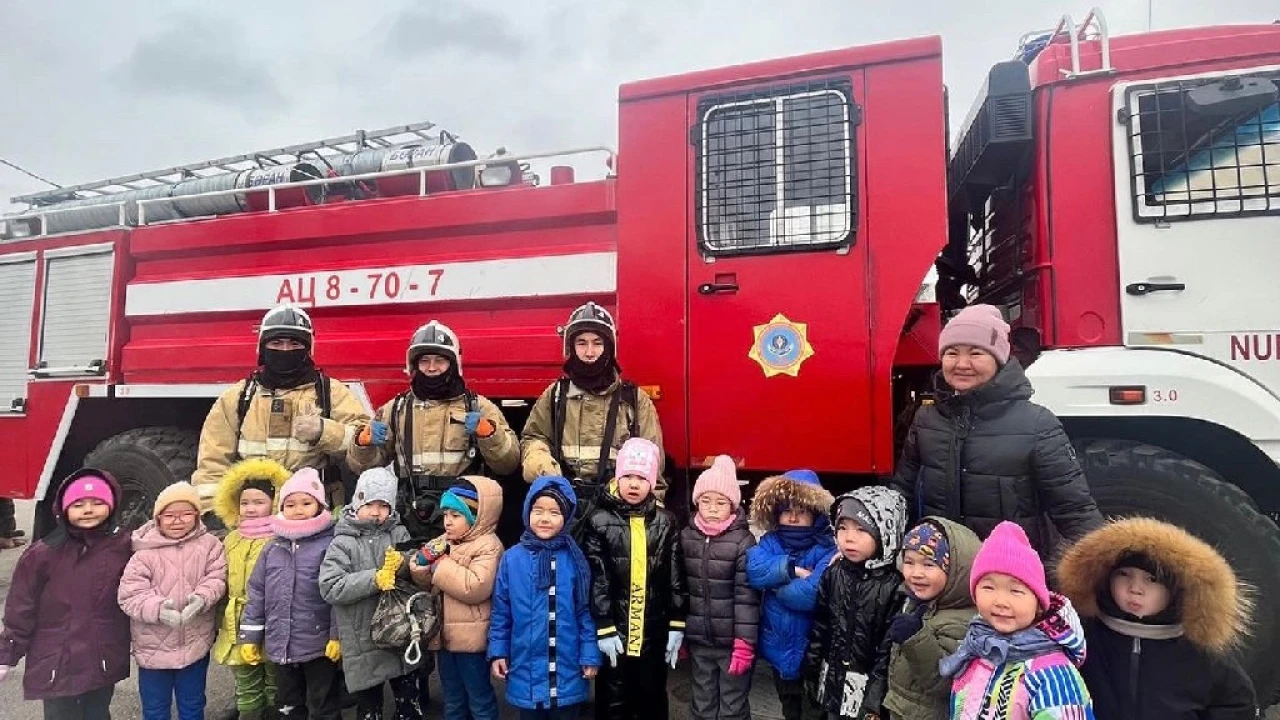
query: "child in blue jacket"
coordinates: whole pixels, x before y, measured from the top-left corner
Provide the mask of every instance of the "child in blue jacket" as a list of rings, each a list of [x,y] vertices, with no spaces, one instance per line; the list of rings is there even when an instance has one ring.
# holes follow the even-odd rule
[[[575,493],[566,478],[544,475],[534,482],[524,502],[525,530],[518,545],[505,552],[498,570],[493,596],[488,651],[493,676],[506,680],[506,701],[519,709],[521,720],[558,720],[578,717],[578,705],[589,700],[589,680],[595,676],[601,660],[589,604],[590,570],[584,555],[567,533],[577,506]]]
[[[747,551],[747,578],[751,586],[763,592],[758,643],[763,658],[773,667],[775,683],[785,720],[797,720],[822,717],[822,711],[804,692],[802,668],[821,578],[837,551],[827,513],[834,501],[832,494],[820,486],[817,474],[808,470],[794,470],[761,482],[753,497],[750,514],[752,523],[765,532],[758,544]]]

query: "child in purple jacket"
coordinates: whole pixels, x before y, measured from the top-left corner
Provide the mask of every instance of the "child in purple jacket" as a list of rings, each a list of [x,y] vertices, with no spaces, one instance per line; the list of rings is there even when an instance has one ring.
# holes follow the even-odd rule
[[[240,625],[241,658],[250,665],[261,663],[264,655],[274,666],[277,689],[277,711],[282,718],[305,716],[312,720],[339,720],[341,707],[340,648],[337,623],[333,621],[333,611],[320,594],[319,578],[321,565],[334,536],[333,517],[329,511],[323,484],[316,469],[302,468],[281,487],[279,512],[273,518],[274,539],[264,548],[250,578],[247,603]]]

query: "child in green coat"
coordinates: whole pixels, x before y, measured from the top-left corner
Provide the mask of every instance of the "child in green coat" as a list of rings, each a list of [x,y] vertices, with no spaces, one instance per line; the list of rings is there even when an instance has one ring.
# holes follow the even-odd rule
[[[981,543],[975,534],[965,526],[931,515],[911,529],[904,538],[901,567],[907,599],[901,612],[892,620],[888,635],[892,643],[888,691],[884,704],[894,720],[935,720],[949,716],[951,679],[939,674],[939,661],[955,652],[976,612],[969,588],[970,570]]]

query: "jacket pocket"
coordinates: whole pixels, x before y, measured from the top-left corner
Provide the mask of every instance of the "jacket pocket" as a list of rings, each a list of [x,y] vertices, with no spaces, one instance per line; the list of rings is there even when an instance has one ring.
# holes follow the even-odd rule
[[[1000,515],[998,519],[1015,520],[1020,516],[1019,509],[1019,491],[1018,486],[1019,478],[1007,476],[998,476],[998,504]]]

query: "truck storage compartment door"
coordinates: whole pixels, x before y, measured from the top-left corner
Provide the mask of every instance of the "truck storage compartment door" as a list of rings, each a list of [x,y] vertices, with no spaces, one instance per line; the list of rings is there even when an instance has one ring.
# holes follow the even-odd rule
[[[753,469],[784,469],[801,462],[818,470],[869,464],[870,442],[855,438],[856,424],[841,422],[841,415],[864,416],[869,405],[869,342],[866,251],[858,236],[858,142],[860,73],[691,97],[690,106],[692,190],[688,290],[690,456],[695,464],[714,454],[729,454]]]
[[[45,273],[41,318],[40,351],[35,373],[37,377],[47,376],[99,375],[103,373],[108,353],[108,336],[110,324],[114,253],[110,244],[45,251],[44,255]]]
[[[1117,121],[1113,135],[1122,322],[1126,346],[1161,347],[1206,356],[1240,370],[1275,393],[1280,393],[1280,315],[1275,274],[1280,260],[1280,69],[1260,68],[1223,74],[1145,81],[1117,86],[1112,100]]]

